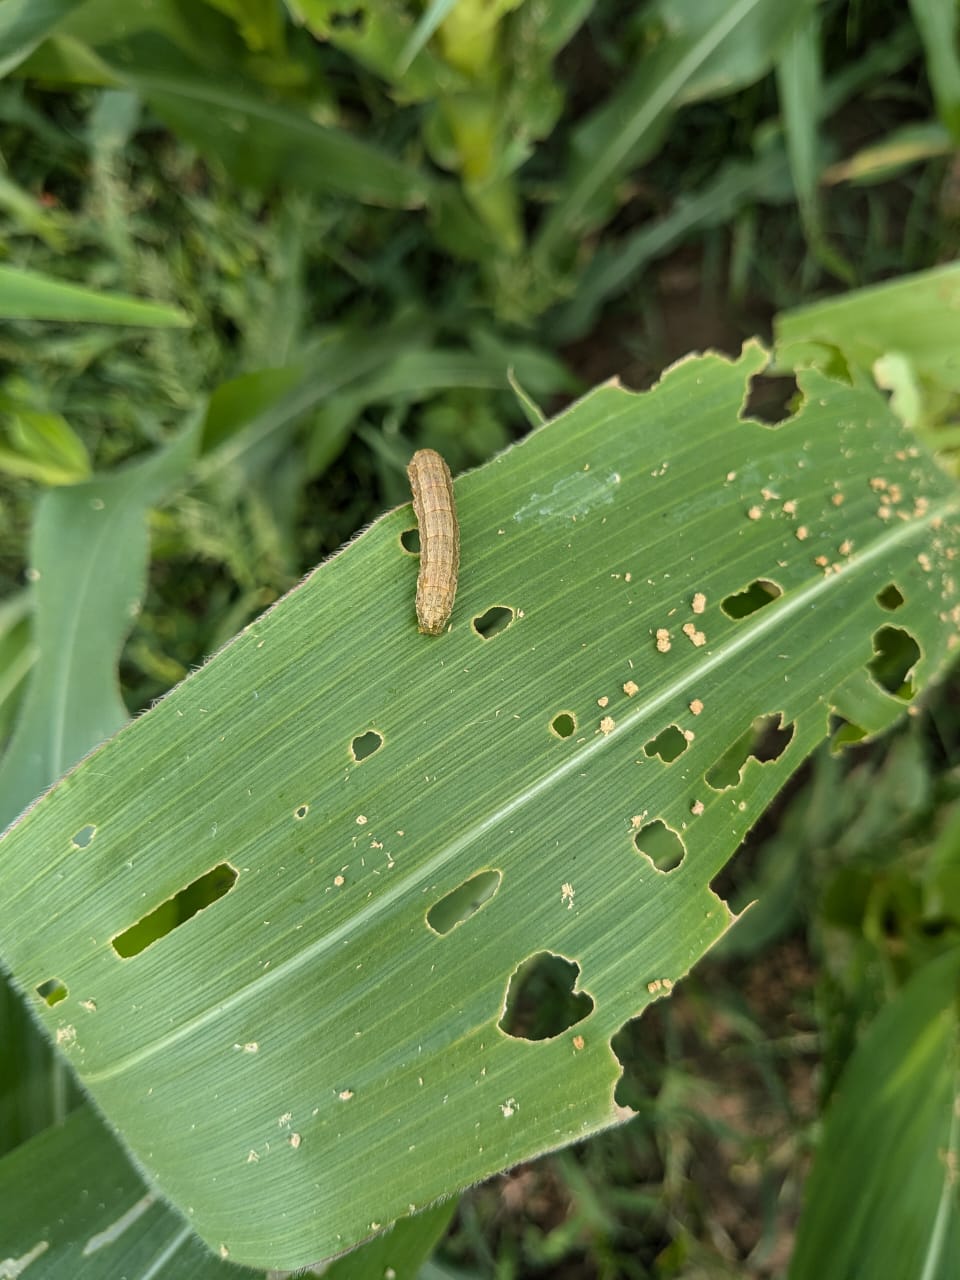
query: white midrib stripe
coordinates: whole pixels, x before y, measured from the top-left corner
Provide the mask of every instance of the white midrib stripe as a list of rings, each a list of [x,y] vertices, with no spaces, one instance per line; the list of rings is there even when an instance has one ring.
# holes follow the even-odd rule
[[[440,849],[429,861],[418,867],[413,880],[399,880],[349,918],[286,961],[268,970],[227,998],[154,1041],[101,1070],[83,1074],[84,1081],[93,1085],[116,1077],[193,1034],[206,1025],[243,1004],[251,990],[261,992],[284,981],[347,938],[355,938],[359,930],[404,896],[416,892],[445,864],[575,771],[646,717],[651,717],[717,668],[753,647],[764,635],[781,627],[786,619],[802,611],[841,582],[917,535],[917,530],[951,513],[955,504],[951,500],[929,508],[923,517],[899,524],[858,555],[851,556],[839,573],[827,575],[770,603],[714,651],[707,650],[695,670],[687,669],[646,701],[629,709],[609,734],[597,734],[577,752]]]

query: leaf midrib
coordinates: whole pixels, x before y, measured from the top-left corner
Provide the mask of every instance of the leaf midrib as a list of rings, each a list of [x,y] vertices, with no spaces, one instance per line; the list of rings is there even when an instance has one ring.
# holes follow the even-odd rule
[[[101,1070],[84,1073],[84,1079],[92,1084],[109,1081],[186,1039],[222,1015],[241,1007],[253,989],[259,993],[276,984],[290,982],[291,976],[363,928],[404,897],[420,891],[424,882],[430,881],[444,865],[571,774],[583,770],[584,764],[631,730],[639,722],[650,717],[689,688],[692,673],[686,668],[650,697],[629,709],[608,734],[598,734],[581,748],[440,849],[431,859],[417,867],[412,879],[398,879],[392,887],[288,960],[281,962],[236,991],[233,995],[196,1015],[151,1044],[145,1045]],[[899,524],[891,531],[885,531],[868,547],[852,557],[840,573],[823,576],[771,603],[713,651],[707,650],[695,672],[700,679],[755,645],[757,641],[852,576],[916,536],[919,528],[930,527],[953,512],[956,502],[950,499],[929,508],[922,517]]]

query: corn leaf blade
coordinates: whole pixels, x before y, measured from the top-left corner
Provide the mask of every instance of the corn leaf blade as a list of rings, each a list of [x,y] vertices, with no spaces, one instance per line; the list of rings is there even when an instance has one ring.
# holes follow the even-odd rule
[[[463,565],[451,631],[437,638],[418,635],[412,610],[416,564],[400,544],[412,521],[408,506],[386,515],[155,707],[87,759],[7,832],[0,869],[0,927],[6,963],[107,1117],[212,1248],[247,1264],[296,1267],[355,1244],[404,1214],[509,1164],[622,1120],[611,1037],[684,974],[725,929],[730,915],[709,885],[787,777],[825,734],[835,705],[863,732],[879,732],[940,669],[956,632],[957,493],[873,389],[802,373],[803,409],[775,429],[739,417],[747,385],[767,357],[753,345],[735,363],[714,355],[680,362],[646,395],[605,386],[457,485]],[[499,1024],[511,983],[529,959],[564,958],[580,1018],[541,1039]],[[758,750],[756,724],[780,731],[776,752]],[[509,610],[503,630],[489,625],[490,609]],[[51,1006],[41,995],[56,980],[64,997]]]

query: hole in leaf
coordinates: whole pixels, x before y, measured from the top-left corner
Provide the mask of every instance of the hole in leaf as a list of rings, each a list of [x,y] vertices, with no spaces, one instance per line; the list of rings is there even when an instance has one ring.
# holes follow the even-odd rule
[[[750,378],[748,394],[742,414],[756,421],[771,424],[777,424],[794,415],[802,402],[802,397],[796,379],[791,375],[757,375]]]
[[[847,747],[854,745],[864,740],[868,735],[865,729],[853,723],[842,721],[832,735],[830,741],[830,747],[832,752],[836,753]]]
[[[756,612],[771,603],[782,595],[782,589],[774,582],[764,579],[756,579],[740,592],[729,595],[721,601],[721,609],[732,619],[739,620]]]
[[[89,846],[94,838],[97,830],[96,826],[92,824],[86,824],[75,833],[71,838],[71,842],[75,848],[85,848]]]
[[[114,949],[123,959],[135,956],[221,898],[232,889],[237,879],[238,872],[229,863],[221,863],[168,899],[129,928],[111,939]]]
[[[473,628],[480,637],[488,640],[503,631],[513,622],[515,614],[511,608],[503,606],[494,606],[481,615],[474,617],[472,621]]]
[[[300,820],[304,819],[307,815],[309,811],[309,805],[303,804],[298,806],[294,812],[295,819]]]
[[[632,1018],[620,1026],[610,1039],[611,1050],[621,1064],[622,1070],[614,1095],[617,1104],[641,1111],[649,1110],[651,1100],[663,1087],[663,1061],[669,1058],[671,1038],[676,1032],[666,1033],[664,1012],[656,1000],[647,1007],[642,1015]]]
[[[351,31],[359,35],[364,30],[366,23],[366,16],[363,6],[352,9],[335,10],[329,14],[330,27],[334,30],[345,31]]]
[[[501,882],[501,872],[494,870],[487,870],[477,874],[441,899],[430,908],[426,915],[427,925],[437,933],[443,935],[472,916],[496,894]]]
[[[783,754],[795,734],[793,723],[783,724],[782,712],[761,717],[754,723],[755,741],[750,754],[761,764],[773,762]]]
[[[955,927],[955,921],[949,916],[921,921],[919,929],[923,936],[935,939],[942,937],[948,932],[952,933]]]
[[[903,606],[905,599],[895,584],[891,582],[876,595],[877,603],[886,610],[892,612]]]
[[[561,738],[567,738],[573,735],[577,727],[576,717],[573,713],[565,712],[561,712],[556,715],[551,722],[550,729],[557,736]]]
[[[504,1011],[498,1025],[508,1035],[514,1038],[535,1041],[553,1038],[587,1017],[593,1010],[594,1002],[587,993],[574,990],[581,971],[577,963],[547,952],[540,952],[520,964],[510,979]]]
[[[48,1005],[52,1007],[59,1003],[67,997],[68,990],[65,984],[59,979],[49,979],[38,985],[36,989],[37,993]]]
[[[883,626],[873,636],[874,657],[868,664],[868,670],[874,681],[890,694],[908,700],[913,697],[915,689],[908,677],[922,654],[914,638],[906,631],[899,627]]]
[[[773,762],[783,754],[793,737],[794,727],[792,723],[783,724],[782,713],[772,713],[757,718],[749,728],[726,750],[705,775],[705,781],[713,790],[724,790],[739,785],[743,768],[751,756],[762,764]]]
[[[370,730],[352,740],[351,749],[354,760],[358,763],[375,753],[383,744],[383,736],[375,730]]]
[[[670,764],[675,760],[687,749],[688,743],[681,730],[675,725],[669,725],[653,739],[645,744],[644,751],[648,757],[658,756],[664,764]]]
[[[634,843],[638,851],[647,856],[659,871],[668,873],[679,867],[685,856],[685,846],[677,833],[658,818],[635,833]]]
[[[400,538],[401,545],[406,552],[415,555],[419,555],[420,551],[420,537],[418,527],[402,531]]]

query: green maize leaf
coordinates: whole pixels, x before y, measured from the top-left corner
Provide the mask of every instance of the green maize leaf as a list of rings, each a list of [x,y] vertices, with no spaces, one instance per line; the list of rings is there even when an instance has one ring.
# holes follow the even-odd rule
[[[806,1196],[789,1280],[844,1280],[852,1275],[883,1276],[885,1280],[948,1280],[956,1275],[960,1236],[955,1171],[960,1147],[960,1064],[957,1005],[960,950],[953,949],[920,969],[898,995],[878,1015],[847,1066],[830,1108]]]
[[[940,117],[951,133],[954,145],[960,140],[960,58],[957,53],[957,39],[960,32],[960,16],[955,5],[946,0],[910,0],[910,9],[924,45],[926,66]]]
[[[649,53],[637,62],[631,74],[601,106],[576,127],[575,152],[565,188],[542,224],[534,249],[544,262],[582,236],[585,230],[608,219],[613,206],[615,184],[626,172],[639,166],[660,147],[671,118],[682,105],[756,82],[768,71],[792,26],[804,18],[810,0],[786,8],[777,0],[661,0],[647,12],[650,23],[659,18],[659,31]]]
[[[53,1126],[0,1160],[0,1200],[4,1208],[0,1277],[28,1276],[33,1280],[117,1280],[117,1276],[167,1276],[182,1280],[252,1280],[263,1272],[240,1268],[211,1254],[177,1212],[167,1205],[132,1166],[122,1146],[88,1105],[72,1112],[62,1125]],[[380,1280],[392,1273],[399,1280],[412,1280],[445,1231],[457,1205],[452,1198],[412,1218],[401,1219],[393,1229],[333,1263],[323,1274],[330,1280]]]
[[[163,450],[111,474],[44,494],[37,506],[30,547],[33,585],[35,662],[13,738],[0,763],[0,824],[7,824],[23,806],[106,736],[122,727],[128,715],[120,695],[116,663],[144,589],[148,551],[146,510],[183,479],[195,450],[200,418]]]
[[[375,205],[406,208],[423,207],[435,183],[432,177],[351,131],[316,122],[309,103],[292,100],[253,79],[244,47],[231,23],[208,7],[183,0],[159,0],[149,5],[119,7],[110,0],[90,0],[53,40],[40,48],[24,69],[38,81],[107,84],[136,92],[171,129],[225,168],[238,182],[261,189],[282,183],[325,195],[332,192]],[[306,70],[294,64],[287,70],[298,80]],[[313,92],[320,97],[322,86],[318,82]]]
[[[825,268],[851,284],[856,275],[851,265],[829,241],[824,224],[819,191],[823,167],[820,125],[825,98],[821,64],[822,35],[819,12],[811,8],[790,32],[780,53],[776,68],[777,84],[786,144],[802,225],[812,251]]]
[[[927,121],[889,130],[879,142],[862,147],[846,158],[831,165],[823,171],[822,181],[830,185],[847,181],[861,185],[879,184],[901,175],[903,171],[931,158],[950,154],[953,149],[953,142],[947,129],[938,121]]]
[[[458,0],[429,0],[402,52],[397,69],[400,74],[405,71],[416,56],[427,44]]]
[[[83,0],[4,0],[0,7],[0,76],[4,76],[17,67],[69,13],[81,4]]]
[[[66,247],[66,237],[63,227],[62,214],[49,212],[32,194],[10,178],[0,159],[0,210],[8,214],[13,224],[28,233],[42,239],[48,248],[62,253]]]
[[[260,369],[240,375],[221,384],[211,394],[206,412],[203,434],[203,447],[205,453],[215,450],[241,432],[253,420],[270,409],[304,377],[304,369],[300,361],[292,364],[275,368]]]
[[[321,1272],[327,1280],[380,1280],[392,1276],[399,1280],[420,1276],[421,1267],[427,1260],[446,1229],[457,1207],[457,1199],[450,1199],[435,1205],[416,1216],[400,1219],[391,1231],[375,1238],[362,1247],[337,1260]]]
[[[36,658],[36,648],[32,641],[29,624],[30,600],[28,592],[22,591],[0,602],[0,750],[9,732],[9,727],[19,703],[24,683]]]
[[[9,449],[0,446],[0,469],[13,475],[27,477],[49,485],[72,484],[88,478],[92,472],[86,445],[61,414],[32,410],[0,391],[0,421],[7,418],[7,434],[13,447]]]
[[[266,52],[278,57],[282,54],[285,42],[285,18],[282,7],[273,0],[206,0],[210,6],[230,16],[236,23],[246,46],[252,51],[259,53]]]
[[[0,317],[7,319],[31,319],[157,327],[185,327],[192,323],[191,318],[178,309],[121,295],[106,294],[19,268],[0,266]]]
[[[203,437],[204,457],[194,474],[200,477],[216,475],[221,482],[232,470],[237,477],[270,466],[303,416],[336,401],[340,393],[348,393],[365,382],[377,384],[383,376],[382,370],[394,361],[421,350],[424,339],[424,327],[406,317],[371,334],[347,328],[333,328],[321,334],[289,367],[268,372],[266,379],[255,373],[220,386],[212,395]]]
[[[418,634],[412,606],[417,565],[400,540],[414,522],[408,505],[385,515],[162,701],[95,752],[13,825],[0,844],[0,932],[5,963],[96,1102],[161,1189],[214,1250],[250,1265],[294,1267],[343,1250],[440,1197],[516,1162],[623,1120],[612,1036],[663,995],[724,931],[731,916],[709,885],[786,779],[828,731],[835,694],[861,732],[889,725],[942,666],[956,635],[958,494],[873,387],[848,385],[814,370],[799,374],[803,408],[776,429],[738,416],[749,383],[767,359],[754,344],[735,362],[716,355],[680,361],[645,395],[603,386],[488,465],[457,480],[462,576],[449,630],[437,638]],[[519,976],[550,961],[568,984],[571,1010],[533,1027],[516,1013]]]
[[[119,1277],[167,1276],[182,1280],[253,1280],[259,1273],[233,1266],[210,1254],[183,1219],[135,1172],[122,1148],[91,1107],[85,1106],[73,1112],[62,1126],[52,1126],[0,1160],[0,1198],[4,1207],[0,1276],[48,1280],[115,1280]]]
[[[697,228],[714,227],[735,220],[742,209],[755,202],[785,203],[794,199],[785,152],[777,142],[764,148],[750,164],[733,159],[720,168],[716,176],[698,191],[678,196],[669,213],[645,223],[640,229],[620,238],[606,237],[580,275],[576,292],[547,322],[551,336],[558,342],[573,341],[592,331],[603,301],[629,290],[648,263],[667,252]]]
[[[408,7],[399,0],[381,0],[363,10],[362,21],[344,21],[341,0],[286,0],[286,5],[294,20],[302,24],[319,40],[330,43],[353,59],[393,84],[395,97],[401,102],[434,100],[438,95],[464,87],[464,78],[430,47],[420,47],[411,59],[408,52],[415,30],[413,18]]]
[[[323,195],[335,193],[366,203],[388,207],[415,208],[425,204],[433,182],[426,174],[349,131],[318,124],[304,111],[292,108],[230,78],[215,78],[199,70],[166,75],[145,69],[117,68],[127,86],[140,94],[171,129],[194,144],[206,155],[218,160],[237,181],[255,187],[270,187],[280,182]]]
[[[820,365],[831,352],[839,353],[842,364],[870,368],[877,359],[895,353],[908,359],[924,387],[960,392],[960,373],[956,354],[960,340],[960,264],[950,264],[781,313],[775,321],[778,366],[786,371],[808,357]]]

